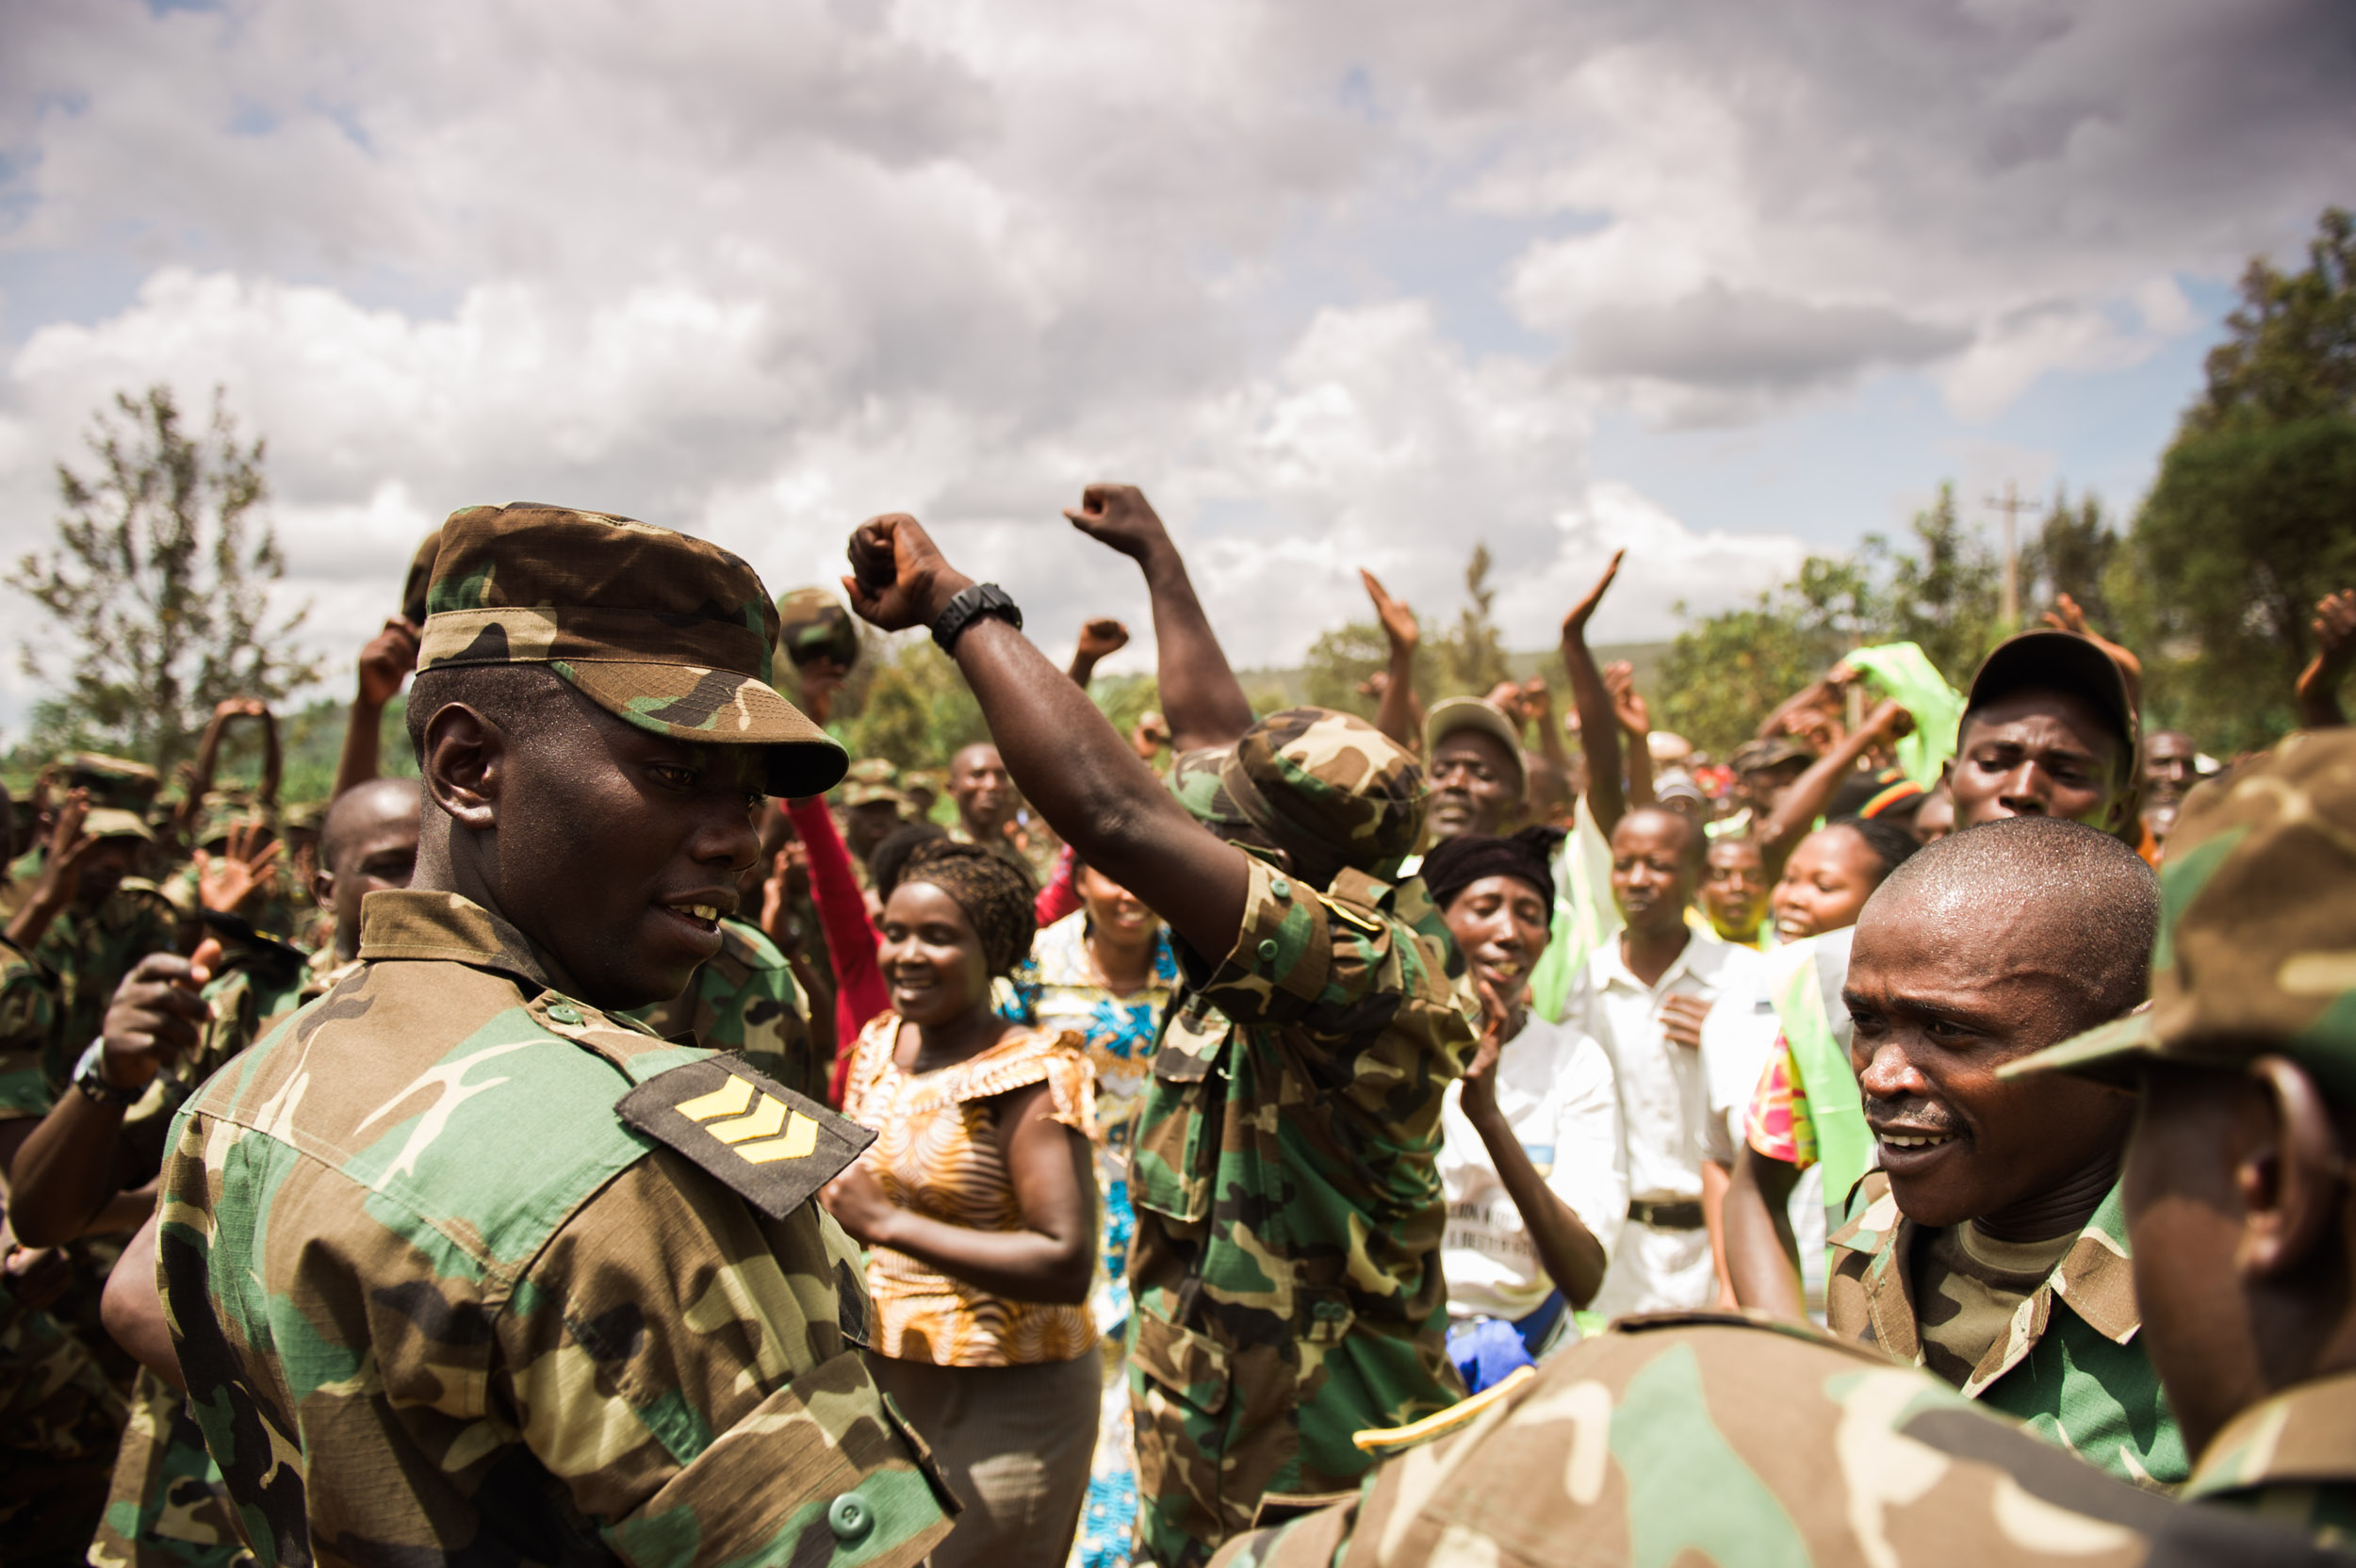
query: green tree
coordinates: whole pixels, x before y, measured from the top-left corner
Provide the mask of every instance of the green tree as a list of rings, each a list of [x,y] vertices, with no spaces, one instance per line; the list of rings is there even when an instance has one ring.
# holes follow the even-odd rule
[[[1932,507],[1916,514],[1910,528],[1911,551],[1900,551],[1881,535],[1868,535],[1860,552],[1866,571],[1881,580],[1877,613],[1861,614],[1857,630],[1873,641],[1914,641],[1952,684],[1962,690],[1986,652],[2009,629],[2002,624],[2002,566],[1993,550],[1957,517],[1953,483],[1942,483]]]
[[[8,580],[53,616],[61,634],[25,641],[20,657],[25,672],[59,691],[35,707],[35,741],[51,748],[91,744],[142,758],[167,771],[183,759],[219,700],[247,694],[276,703],[318,678],[318,664],[288,646],[309,607],[272,619],[269,590],[285,573],[273,528],[257,511],[268,496],[262,439],[243,445],[217,390],[209,432],[189,435],[169,385],[156,384],[139,397],[122,393],[97,416],[88,443],[97,469],[88,476],[60,462],[57,549],[23,556]]]
[[[1658,685],[1657,722],[1721,758],[1753,736],[1760,721],[1781,701],[1815,678],[1880,622],[1880,604],[1870,578],[1857,563],[1842,558],[1809,556],[1795,580],[1761,596],[1755,605],[1708,617],[1680,632],[1662,660]]]
[[[2184,415],[2111,580],[2127,598],[2130,639],[2145,655],[2147,718],[2189,729],[2214,750],[2265,746],[2292,725],[2291,682],[2313,652],[2310,625],[2315,602],[2331,590],[2356,585],[2356,222],[2336,207],[2323,213],[2303,270],[2284,272],[2255,257],[2241,280],[2241,304],[2225,319],[2229,337],[2207,356],[2204,390]]]
[[[2024,621],[2034,626],[2038,618],[2028,607],[2048,604],[2066,593],[2086,612],[2096,629],[2117,629],[2107,581],[2121,541],[2104,514],[2099,498],[2088,494],[2073,509],[2065,491],[2057,491],[2053,504],[2021,559]]]
[[[923,633],[915,633],[862,655],[862,662],[875,670],[859,711],[846,725],[854,755],[885,757],[901,767],[940,768],[961,747],[990,738],[978,704],[954,662]]]
[[[1425,696],[1463,694],[1484,695],[1511,674],[1501,641],[1491,615],[1496,590],[1488,584],[1494,562],[1484,543],[1476,543],[1464,575],[1469,602],[1460,612],[1456,624],[1438,639],[1435,650],[1446,687],[1437,692],[1426,690]]]

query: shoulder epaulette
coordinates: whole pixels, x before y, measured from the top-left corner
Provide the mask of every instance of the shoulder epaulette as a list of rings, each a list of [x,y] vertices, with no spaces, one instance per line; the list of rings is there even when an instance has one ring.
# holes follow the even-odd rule
[[[877,1135],[760,1074],[731,1054],[715,1054],[658,1073],[634,1086],[614,1107],[626,1124],[675,1150],[772,1217],[783,1219],[857,1159]]]

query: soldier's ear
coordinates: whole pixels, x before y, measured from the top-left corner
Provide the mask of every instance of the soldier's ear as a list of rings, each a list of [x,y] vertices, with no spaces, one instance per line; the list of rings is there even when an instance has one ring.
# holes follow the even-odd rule
[[[310,879],[310,886],[316,903],[321,909],[332,909],[334,902],[335,876],[322,860],[317,864]]]
[[[2255,1278],[2281,1278],[2309,1266],[2317,1250],[2337,1236],[2348,1169],[2332,1117],[2319,1088],[2305,1070],[2285,1056],[2268,1054],[2252,1062],[2247,1070],[2257,1090],[2257,1124],[2242,1141],[2233,1173],[2243,1229],[2236,1255],[2243,1273]]]
[[[512,743],[506,733],[487,716],[466,704],[451,701],[441,708],[426,722],[419,766],[424,787],[437,808],[458,825],[480,832],[496,826],[498,803],[510,771]]]

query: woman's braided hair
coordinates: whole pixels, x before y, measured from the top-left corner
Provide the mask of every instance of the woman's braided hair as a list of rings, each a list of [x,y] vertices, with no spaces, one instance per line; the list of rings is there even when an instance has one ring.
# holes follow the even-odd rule
[[[977,934],[989,972],[993,976],[1007,974],[1028,953],[1036,931],[1035,890],[1026,873],[1006,859],[978,846],[939,840],[918,844],[908,856],[899,878],[899,886],[922,882],[938,887],[961,907]]]

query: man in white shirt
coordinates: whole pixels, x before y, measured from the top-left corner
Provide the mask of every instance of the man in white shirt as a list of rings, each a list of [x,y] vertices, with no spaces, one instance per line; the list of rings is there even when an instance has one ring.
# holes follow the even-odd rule
[[[1692,928],[1684,917],[1703,870],[1705,839],[1691,820],[1660,808],[1644,808],[1625,815],[1612,833],[1613,896],[1626,923],[1618,938],[1593,952],[1571,989],[1562,1021],[1595,1037],[1612,1061],[1621,1108],[1629,1194],[1628,1220],[1593,1309],[1609,1317],[1636,1312],[1706,1308],[1720,1295],[1704,1214],[1702,1139],[1710,1096],[1700,1051],[1701,1029],[1715,1001],[1728,990],[1746,997],[1755,985],[1759,955]]]

